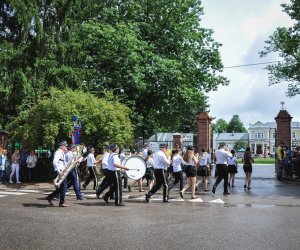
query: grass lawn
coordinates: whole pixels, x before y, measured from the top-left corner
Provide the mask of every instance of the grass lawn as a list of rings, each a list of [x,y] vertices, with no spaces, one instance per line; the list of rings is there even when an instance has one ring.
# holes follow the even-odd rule
[[[254,158],[254,164],[275,164],[275,158]],[[238,163],[241,164],[242,164],[242,160],[240,159],[238,159]]]

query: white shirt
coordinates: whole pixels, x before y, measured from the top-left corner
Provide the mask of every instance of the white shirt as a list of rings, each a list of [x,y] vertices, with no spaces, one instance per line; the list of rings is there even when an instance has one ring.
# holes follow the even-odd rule
[[[177,154],[173,156],[173,172],[178,172],[182,171],[182,169],[181,164],[185,164],[184,160],[182,158],[179,154]]]
[[[227,165],[227,158],[232,156],[232,154],[228,151],[226,151],[222,148],[215,151],[216,163],[217,164],[223,164]]]
[[[146,163],[146,167],[149,168],[154,168],[154,163],[153,158],[149,158]]]
[[[59,149],[55,152],[53,162],[54,170],[57,171],[62,171],[64,169],[65,163],[65,156],[64,152],[60,149]]]
[[[148,149],[146,148],[145,147],[142,151],[142,157],[145,159],[148,155]]]
[[[72,161],[73,157],[75,157],[76,153],[71,151],[68,151],[65,155],[65,159],[66,165],[71,159]]]
[[[159,150],[159,151],[155,153],[153,158],[154,164],[154,169],[162,169],[167,170],[168,166],[169,166],[170,162],[167,157],[165,153],[163,151]]]
[[[94,166],[96,161],[93,153],[89,153],[89,154],[87,158],[87,167],[93,167]]]
[[[205,166],[210,163],[209,160],[210,162],[210,158],[208,154],[209,153],[203,153],[200,159],[200,161],[199,165],[201,166]]]
[[[110,153],[109,152],[105,152],[102,157],[102,169],[108,169],[108,161]]]
[[[118,155],[114,153],[113,153],[109,155],[108,162],[108,170],[113,171],[120,171],[120,168],[115,167],[114,163],[115,164],[120,164],[121,166],[121,162],[120,159]]]
[[[234,156],[235,157],[228,157],[228,165],[237,165],[236,159],[238,159]]]
[[[37,160],[37,156],[35,155],[29,155],[26,160],[27,166],[29,168],[34,168],[36,166]]]

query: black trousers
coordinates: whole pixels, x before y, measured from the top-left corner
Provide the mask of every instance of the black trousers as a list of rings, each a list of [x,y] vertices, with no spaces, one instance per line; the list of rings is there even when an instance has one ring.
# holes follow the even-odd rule
[[[86,181],[83,185],[85,187],[89,184],[92,179],[94,180],[94,184],[93,189],[97,189],[95,188],[99,185],[98,184],[97,174],[95,166],[91,167],[88,167],[89,175]]]
[[[168,186],[168,190],[170,191],[179,181],[180,185],[180,192],[183,188],[183,175],[182,171],[178,172],[174,172],[173,174],[175,179],[173,183],[170,183]]]
[[[112,184],[109,191],[103,196],[108,199],[109,197],[115,193],[115,205],[120,205],[118,204],[122,203],[122,180],[121,171],[109,171],[108,175],[109,179],[109,184]]]
[[[109,170],[105,169],[103,169],[104,178],[101,183],[98,187],[97,192],[96,190],[96,194],[100,195],[104,190],[110,186],[109,172],[110,172]]]
[[[220,182],[224,179],[224,192],[227,192],[228,190],[228,166],[225,164],[216,164],[216,168],[218,175],[218,176],[214,185],[216,188]]]
[[[162,169],[154,169],[154,173],[156,181],[155,184],[149,192],[148,195],[150,195],[150,197],[156,193],[161,187],[163,184],[163,200],[167,200],[168,181],[167,181],[168,179],[166,175],[166,171]]]

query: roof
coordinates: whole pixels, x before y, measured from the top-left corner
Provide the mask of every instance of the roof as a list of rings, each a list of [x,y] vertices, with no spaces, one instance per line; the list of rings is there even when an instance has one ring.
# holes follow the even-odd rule
[[[249,133],[221,133],[217,134],[217,135],[215,139],[218,141],[236,141],[241,140],[248,141],[249,139]]]
[[[258,128],[277,128],[277,126],[276,122],[268,122],[264,123],[259,121],[253,124],[249,124],[249,129]],[[300,122],[294,121],[296,122],[291,122],[291,128],[300,128]]]
[[[173,135],[179,133],[158,133],[153,135],[146,141],[151,142],[164,142],[173,141]],[[193,141],[193,134],[191,133],[183,133],[182,136],[182,141]]]

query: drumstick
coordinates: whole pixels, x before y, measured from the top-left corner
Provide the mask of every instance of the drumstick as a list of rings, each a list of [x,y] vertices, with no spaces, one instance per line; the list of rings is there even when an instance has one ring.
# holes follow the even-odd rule
[[[133,170],[140,171],[140,169],[127,169],[129,170]]]

